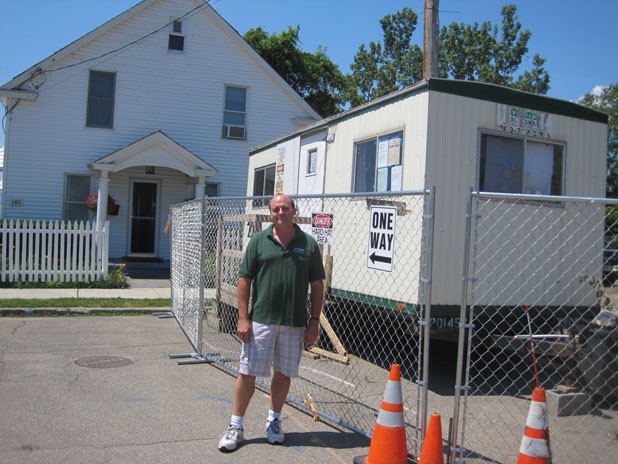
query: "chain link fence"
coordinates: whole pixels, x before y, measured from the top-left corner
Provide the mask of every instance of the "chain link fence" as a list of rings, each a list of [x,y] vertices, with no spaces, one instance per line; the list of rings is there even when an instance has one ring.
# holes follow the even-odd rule
[[[203,216],[203,200],[194,200],[172,207],[170,211],[171,237],[172,246],[170,263],[171,291],[172,298],[171,305],[171,311],[197,354],[202,352],[202,323],[205,285],[203,268],[205,256],[204,251]]]
[[[518,452],[533,390],[538,385],[546,388],[552,463],[615,463],[618,457],[618,333],[614,281],[618,270],[608,249],[616,240],[616,202],[611,200],[558,197],[542,197],[472,193],[470,197],[466,246],[469,251],[462,294],[459,369],[456,377],[454,423],[459,448],[453,450],[452,455],[466,462],[513,462]]]
[[[513,462],[517,457],[533,390],[538,384],[546,389],[553,463],[613,463],[618,450],[618,339],[616,323],[618,264],[618,202],[612,200],[471,193],[468,205],[460,320],[458,344],[433,345],[429,359],[433,233],[433,192],[408,192],[395,195],[345,195],[294,197],[298,208],[297,223],[320,242],[328,280],[319,342],[305,351],[300,368],[301,378],[293,381],[288,399],[298,407],[368,436],[372,433],[391,363],[400,363],[409,453],[418,456],[429,412],[439,412],[446,423],[444,441],[453,445],[447,453],[448,462]],[[241,341],[237,337],[236,285],[244,248],[253,234],[269,226],[268,197],[209,198],[172,207],[172,311],[196,351],[189,362],[211,362],[236,375]],[[270,378],[258,379],[258,386],[268,391]]]
[[[395,195],[376,194],[293,197],[297,207],[297,224],[320,243],[327,277],[324,309],[321,319],[321,335],[314,347],[307,347],[300,364],[300,378],[292,382],[288,400],[313,414],[367,435],[372,433],[391,365],[396,362],[401,365],[402,387],[409,451],[418,455],[427,413],[427,390],[426,377],[428,346],[433,212],[433,197],[430,191],[400,192]],[[172,208],[172,310],[196,351],[193,357],[214,363],[233,374],[237,373],[241,344],[236,334],[237,315],[236,290],[238,271],[245,247],[252,235],[271,225],[267,197],[211,198],[177,205]],[[269,390],[270,378],[260,378],[257,382],[262,389]],[[197,287],[203,282],[203,294]]]

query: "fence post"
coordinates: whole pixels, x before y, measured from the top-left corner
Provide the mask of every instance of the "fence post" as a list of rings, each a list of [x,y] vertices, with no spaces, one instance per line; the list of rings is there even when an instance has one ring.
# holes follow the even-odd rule
[[[431,327],[431,312],[433,249],[433,232],[435,213],[435,185],[425,192],[425,198],[429,197],[429,201],[425,201],[424,210],[424,221],[425,225],[424,230],[425,235],[424,252],[424,265],[422,271],[422,279],[424,290],[424,310],[421,314],[423,318],[420,325],[424,328],[421,335],[423,344],[422,352],[423,366],[421,383],[422,393],[422,404],[421,437],[424,439],[426,432],[428,412],[428,390],[429,368],[429,358]],[[419,355],[419,362],[421,358]]]
[[[458,339],[458,349],[454,397],[454,408],[452,426],[452,431],[448,434],[451,438],[451,443],[449,443],[449,453],[450,457],[449,462],[455,463],[457,447],[459,418],[460,401],[462,389],[463,363],[464,350],[466,330],[470,328],[467,322],[467,307],[470,277],[470,258],[471,236],[472,213],[473,191],[469,189],[468,196],[464,242],[464,252],[460,307],[460,315]]]

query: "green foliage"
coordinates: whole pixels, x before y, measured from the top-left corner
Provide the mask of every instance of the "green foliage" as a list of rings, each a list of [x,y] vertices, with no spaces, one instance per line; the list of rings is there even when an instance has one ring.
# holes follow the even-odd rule
[[[517,5],[509,4],[501,8],[502,22],[500,28],[488,22],[472,25],[453,23],[442,28],[439,35],[438,56],[439,77],[494,83],[544,95],[549,89],[549,75],[543,66],[546,60],[537,54],[533,57],[531,70],[526,70],[517,75],[528,52],[528,44],[531,34],[517,19]],[[380,22],[383,30],[383,42],[370,42],[369,47],[361,45],[351,66],[352,72],[348,77],[347,97],[351,105],[355,106],[404,87],[422,79],[423,51],[412,43],[412,36],[417,26],[418,15],[407,6],[397,13],[385,16]]]
[[[348,77],[346,96],[352,107],[379,97],[414,83],[422,78],[422,51],[420,47],[412,43],[412,37],[417,26],[418,16],[411,8],[405,7],[399,12],[388,15],[380,20],[381,27],[383,31],[383,42],[370,42],[368,50],[363,43],[355,56],[351,68],[352,72]]]
[[[588,107],[604,112],[608,114],[608,144],[607,167],[607,174],[606,195],[610,198],[618,198],[618,82],[604,88],[599,92],[591,92],[586,95],[578,102]]]
[[[83,282],[67,281],[63,282],[57,281],[42,282],[38,281],[14,282],[1,282],[0,287],[5,288],[89,288],[116,289],[127,288],[128,286],[123,267],[117,266],[110,269],[109,273],[107,278],[89,282]]]
[[[317,112],[323,116],[329,116],[339,112],[343,101],[343,91],[345,83],[345,79],[338,66],[329,59],[326,53],[326,49],[319,47],[315,53],[304,52],[298,47],[300,26],[295,28],[290,27],[279,34],[269,34],[260,27],[249,30],[243,37],[248,44],[267,62],[271,65],[280,76]]]
[[[322,116],[329,116],[337,113],[349,104],[353,107],[408,86],[422,79],[423,59],[423,50],[413,42],[413,35],[417,28],[418,16],[410,7],[404,7],[401,11],[384,16],[380,21],[384,40],[360,45],[351,66],[351,73],[345,76],[328,57],[325,48],[319,47],[315,53],[307,53],[300,49],[299,26],[290,28],[278,34],[269,34],[260,27],[248,31],[243,37],[286,81],[299,94]],[[533,93],[544,94],[549,90],[550,77],[544,67],[546,60],[537,54],[532,57],[531,69],[520,70],[528,53],[528,42],[532,34],[517,20],[517,5],[509,4],[501,8],[502,22],[500,28],[488,22],[471,25],[453,23],[442,28],[439,35],[439,76],[465,80],[474,80],[508,86]]]
[[[501,7],[502,23],[500,28],[487,21],[480,24],[469,25],[453,23],[441,29],[439,51],[439,73],[441,77],[448,77],[456,79],[480,81],[502,85],[540,94],[545,94],[549,89],[549,75],[543,67],[546,60],[535,53],[533,58],[531,71],[526,70],[520,75],[515,77],[528,51],[528,42],[531,36],[531,31],[522,28],[522,24],[517,20],[517,5],[509,4]]]

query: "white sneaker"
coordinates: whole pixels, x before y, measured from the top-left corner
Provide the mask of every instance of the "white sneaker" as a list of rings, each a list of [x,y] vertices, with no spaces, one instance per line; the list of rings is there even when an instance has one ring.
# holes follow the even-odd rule
[[[223,452],[230,452],[235,450],[239,444],[244,441],[243,432],[243,428],[230,425],[225,433],[221,439],[219,443],[219,450]]]
[[[267,439],[268,443],[273,444],[283,444],[285,436],[282,429],[280,420],[277,419],[272,421],[267,421],[266,425],[267,425],[266,431],[267,435]]]

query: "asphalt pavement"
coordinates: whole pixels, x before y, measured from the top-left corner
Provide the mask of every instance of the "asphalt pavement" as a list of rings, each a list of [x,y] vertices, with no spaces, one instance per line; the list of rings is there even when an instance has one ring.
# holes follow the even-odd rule
[[[265,438],[264,423],[269,403],[267,393],[257,390],[245,419],[245,443],[234,453],[221,453],[217,448],[218,441],[229,422],[234,377],[214,364],[181,365],[169,355],[191,352],[191,346],[174,318],[160,318],[152,315],[107,317],[33,317],[25,315],[20,317],[0,317],[0,464],[174,463],[351,463],[356,456],[368,454],[369,441],[366,437],[322,420],[314,422],[312,416],[287,404],[283,410],[283,425],[287,440],[283,445],[269,445]],[[113,290],[16,290],[0,289],[0,298],[51,298],[70,295],[90,297],[161,298],[169,297],[169,281],[157,279],[156,283],[140,280],[127,289]]]

